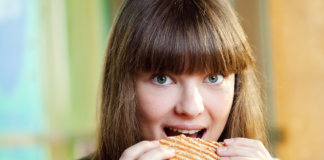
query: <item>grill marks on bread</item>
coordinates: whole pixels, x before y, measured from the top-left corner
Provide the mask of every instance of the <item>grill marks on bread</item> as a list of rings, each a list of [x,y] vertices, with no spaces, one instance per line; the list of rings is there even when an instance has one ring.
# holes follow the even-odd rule
[[[172,158],[169,160],[219,160],[220,158],[216,153],[218,147],[223,146],[224,146],[224,143],[214,142],[216,141],[204,140],[199,138],[195,138],[187,137],[184,135],[181,135],[173,137],[168,137],[160,140],[160,144],[162,147],[166,147],[175,149],[175,151],[176,155]]]

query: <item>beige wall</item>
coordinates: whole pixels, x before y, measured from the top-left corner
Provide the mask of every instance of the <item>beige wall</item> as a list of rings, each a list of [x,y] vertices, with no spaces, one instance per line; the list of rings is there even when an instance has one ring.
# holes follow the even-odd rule
[[[324,159],[324,98],[323,94],[324,90],[324,0],[312,0],[308,1],[302,0],[269,0],[270,11],[273,52],[273,63],[275,83],[275,102],[278,128],[281,130],[282,138],[277,149],[279,157],[284,160]]]
[[[280,139],[275,147],[276,154],[281,160],[287,160],[324,159],[324,118],[324,77],[324,0],[313,0],[309,1],[299,0],[268,0],[268,2],[256,0],[236,0],[234,4],[236,9],[241,17],[242,24],[247,34],[258,59],[260,70],[264,74],[265,80],[265,89],[267,93],[267,106],[270,112],[270,122],[272,126],[272,131],[279,131]]]

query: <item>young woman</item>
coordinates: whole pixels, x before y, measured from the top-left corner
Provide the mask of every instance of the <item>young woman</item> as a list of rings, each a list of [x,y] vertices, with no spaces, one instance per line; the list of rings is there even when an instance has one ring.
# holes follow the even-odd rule
[[[240,160],[263,159],[272,159],[265,146],[266,138],[261,99],[259,88],[255,74],[255,65],[248,42],[234,12],[226,0],[125,0],[111,32],[106,55],[102,90],[101,115],[97,149],[92,159],[121,159],[125,160],[142,159],[166,159],[174,156],[174,151],[159,148],[158,140],[166,137],[182,134],[188,136],[217,141],[225,141],[226,146],[218,150],[218,154],[224,159]]]

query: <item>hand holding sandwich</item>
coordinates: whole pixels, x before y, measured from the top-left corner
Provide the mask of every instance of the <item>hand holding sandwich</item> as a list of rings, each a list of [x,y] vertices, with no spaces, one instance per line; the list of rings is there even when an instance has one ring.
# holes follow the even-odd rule
[[[226,139],[224,142],[225,142],[225,147],[221,147],[217,150],[217,154],[221,156],[221,160],[272,160],[272,158],[270,154],[262,143],[261,141],[244,138],[234,138],[230,139]]]
[[[159,141],[142,141],[126,149],[123,153],[120,158],[120,160],[160,160],[172,158],[175,154],[175,151],[171,149],[161,148],[159,144]]]
[[[193,159],[212,160],[267,160],[271,160],[272,158],[268,151],[260,141],[244,138],[240,138],[226,139],[225,143],[221,142],[217,142],[208,140],[203,140],[199,138],[193,138],[187,137],[183,135],[173,137],[169,137],[162,139],[159,141],[143,141],[136,144],[130,147],[124,151],[120,159],[123,160],[132,160],[137,159],[144,160],[149,159],[160,160],[164,159],[177,160],[189,160]]]

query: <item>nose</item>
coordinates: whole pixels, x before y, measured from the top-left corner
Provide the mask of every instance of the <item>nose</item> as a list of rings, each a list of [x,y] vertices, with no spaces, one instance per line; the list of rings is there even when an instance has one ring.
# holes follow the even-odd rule
[[[191,87],[185,87],[182,89],[182,93],[180,97],[179,101],[176,105],[175,110],[178,115],[187,116],[185,117],[193,118],[199,115],[204,112],[204,107],[203,100],[202,96],[197,87],[189,86]]]

